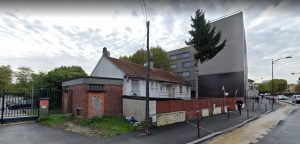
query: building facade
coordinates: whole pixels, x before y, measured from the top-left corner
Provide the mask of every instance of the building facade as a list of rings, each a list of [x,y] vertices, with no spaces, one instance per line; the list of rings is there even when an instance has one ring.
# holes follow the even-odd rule
[[[211,26],[212,25],[216,26],[216,30],[221,30],[222,34],[222,40],[225,39],[227,40],[226,46],[212,59],[204,63],[200,63],[196,66],[192,66],[193,63],[195,63],[194,56],[195,51],[196,52],[192,46],[168,52],[168,54],[171,60],[171,64],[172,72],[174,72],[179,76],[184,78],[188,80],[192,86],[192,94],[195,93],[195,97],[224,97],[224,93],[228,93],[228,96],[235,97],[242,97],[246,95],[247,83],[248,78],[247,61],[247,54],[246,47],[245,34],[243,20],[243,12],[238,12],[222,18],[211,22]]]

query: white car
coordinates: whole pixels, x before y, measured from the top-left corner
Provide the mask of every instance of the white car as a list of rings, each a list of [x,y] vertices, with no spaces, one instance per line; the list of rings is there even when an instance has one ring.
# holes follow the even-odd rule
[[[276,99],[281,100],[287,100],[289,98],[284,95],[278,95],[276,98]]]
[[[295,103],[300,103],[300,95],[293,95],[292,98],[292,102]]]

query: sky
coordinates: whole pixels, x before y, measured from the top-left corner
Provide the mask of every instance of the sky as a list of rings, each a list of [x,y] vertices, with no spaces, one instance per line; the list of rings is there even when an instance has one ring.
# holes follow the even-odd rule
[[[30,67],[36,72],[46,72],[63,65],[66,66],[76,65],[81,66],[89,75],[102,55],[102,48],[107,47],[113,57],[117,58],[122,55],[130,55],[139,49],[146,47],[146,28],[145,24],[146,18],[150,21],[150,46],[154,46],[159,45],[167,51],[185,47],[185,40],[188,40],[191,21],[190,18],[198,8],[205,11],[206,17],[210,21],[240,10],[243,12],[245,32],[246,36],[248,65],[248,77],[258,82],[271,79],[271,60],[291,56],[291,59],[284,59],[279,61],[274,64],[274,78],[286,79],[290,83],[296,83],[300,75],[292,75],[290,74],[300,72],[300,10],[299,6],[300,2],[292,0],[281,1],[279,0],[269,0],[261,1],[257,0],[247,1],[230,0],[200,1],[173,0],[157,1],[153,1],[145,0],[146,15],[143,11],[141,0],[134,0],[128,1],[124,0],[114,1],[89,0],[81,1],[67,0],[63,2],[52,0],[52,2],[28,0],[19,1],[13,0],[0,1],[0,40],[1,44],[0,51],[0,65],[9,65],[15,70],[20,66],[25,66]]]

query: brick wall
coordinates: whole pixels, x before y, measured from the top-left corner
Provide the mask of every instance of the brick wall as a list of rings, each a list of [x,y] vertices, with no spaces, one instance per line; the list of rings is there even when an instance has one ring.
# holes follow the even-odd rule
[[[89,91],[89,85],[84,84],[81,84],[77,85],[73,85],[68,87],[68,90],[63,92],[63,99],[62,97],[63,105],[63,112],[65,113],[69,113],[68,107],[70,107],[72,115],[77,115],[83,118],[86,118],[94,116],[111,115],[122,115],[122,86],[114,85],[104,85],[104,91]],[[100,106],[99,110],[95,110],[93,106],[93,97],[97,97]],[[81,107],[80,114],[77,114],[77,109]]]
[[[235,103],[237,99],[239,99],[243,100],[242,96],[241,98],[225,98],[225,102],[224,103],[224,98],[208,98],[204,99],[184,100],[171,100],[157,101],[156,104],[156,114],[172,112],[181,111],[185,111],[186,113],[186,118],[187,120],[191,118],[192,119],[196,118],[196,114],[198,110],[201,117],[202,113],[202,109],[208,109],[209,113],[209,115],[213,115],[214,106],[216,107],[214,108],[221,107],[221,111],[224,112],[224,104],[229,106],[230,111],[231,110],[235,110]]]
[[[122,114],[122,107],[123,109],[122,102],[122,86],[112,85],[105,85],[104,88],[105,92],[104,103],[104,115],[116,115],[121,116]]]

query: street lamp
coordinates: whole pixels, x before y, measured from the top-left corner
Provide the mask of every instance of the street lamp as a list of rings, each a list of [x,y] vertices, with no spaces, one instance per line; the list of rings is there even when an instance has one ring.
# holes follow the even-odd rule
[[[277,59],[273,60],[275,59],[272,59],[272,94],[274,97],[273,93],[274,95],[274,87],[273,76],[274,78],[273,69],[273,65],[278,61],[284,59],[293,58],[290,56],[286,57]]]

